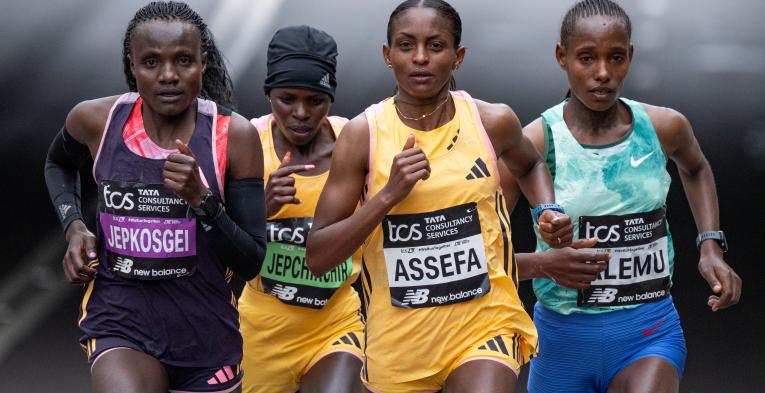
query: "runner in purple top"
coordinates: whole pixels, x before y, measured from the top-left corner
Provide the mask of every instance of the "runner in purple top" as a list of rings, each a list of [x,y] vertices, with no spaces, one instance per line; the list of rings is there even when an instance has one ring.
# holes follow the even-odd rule
[[[123,59],[130,93],[82,102],[73,108],[51,146],[46,163],[46,182],[69,243],[63,262],[66,277],[72,284],[87,284],[78,323],[85,335],[80,340],[91,362],[92,388],[94,392],[225,392],[240,391],[242,346],[235,298],[228,284],[233,271],[248,281],[259,273],[265,248],[265,210],[263,191],[263,156],[257,131],[246,119],[223,106],[231,106],[231,82],[210,33],[201,18],[184,3],[154,2],[138,10],[125,33]],[[93,174],[98,188],[98,214],[95,236],[80,217],[78,166],[89,155],[94,158]]]

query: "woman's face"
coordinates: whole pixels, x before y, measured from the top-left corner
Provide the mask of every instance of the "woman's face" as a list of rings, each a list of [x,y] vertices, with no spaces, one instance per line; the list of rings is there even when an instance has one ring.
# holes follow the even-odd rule
[[[386,62],[393,70],[399,90],[414,98],[427,99],[438,95],[450,83],[452,71],[457,69],[463,60],[465,49],[461,47],[456,49],[452,31],[453,26],[450,21],[440,16],[433,8],[412,8],[403,12],[396,17],[392,26],[390,45],[386,44],[383,48],[383,54]]]
[[[138,91],[145,103],[156,113],[166,116],[175,116],[188,109],[199,95],[202,87],[202,78],[206,65],[206,57],[201,48],[201,39],[199,29],[192,24],[180,21],[171,21],[151,20],[136,25],[131,35],[129,59],[132,73],[136,81]]]
[[[331,97],[327,94],[307,89],[295,88],[272,88],[268,96],[277,125],[282,135],[293,145],[300,146],[311,143],[321,130],[321,123],[327,116],[331,106]]]
[[[628,72],[633,50],[625,24],[621,19],[607,16],[596,15],[578,20],[575,24],[573,32],[566,42],[557,44],[556,57],[559,64],[567,74],[572,95],[590,109],[596,111],[603,111],[612,107],[616,102]]]

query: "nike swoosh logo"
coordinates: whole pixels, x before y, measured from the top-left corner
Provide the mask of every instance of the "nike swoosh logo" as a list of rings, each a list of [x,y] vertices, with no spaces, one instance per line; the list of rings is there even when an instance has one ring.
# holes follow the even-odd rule
[[[647,337],[648,336],[652,334],[655,330],[657,330],[664,321],[664,319],[661,319],[657,324],[650,329],[643,329],[643,335]]]
[[[648,154],[636,160],[631,155],[630,160],[630,165],[634,168],[638,167],[639,166],[655,152],[656,151],[653,151]]]

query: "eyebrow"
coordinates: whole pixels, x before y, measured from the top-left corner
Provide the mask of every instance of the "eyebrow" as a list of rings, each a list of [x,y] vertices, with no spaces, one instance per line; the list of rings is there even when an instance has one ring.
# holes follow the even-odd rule
[[[405,36],[406,38],[415,39],[416,39],[416,36],[412,34],[405,32],[400,32],[397,34]],[[426,37],[426,41],[429,41],[437,38],[441,38],[443,37],[439,34],[434,34],[436,35],[433,35]]]

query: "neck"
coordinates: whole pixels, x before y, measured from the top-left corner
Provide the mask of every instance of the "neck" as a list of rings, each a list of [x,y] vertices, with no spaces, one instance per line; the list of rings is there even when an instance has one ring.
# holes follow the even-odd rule
[[[450,97],[448,86],[446,86],[433,97],[422,98],[414,97],[399,90],[394,98],[394,105],[398,113],[399,119],[407,126],[420,130],[431,130],[439,127],[447,122],[454,116],[455,108],[453,101]]]
[[[188,143],[195,128],[196,122],[196,105],[193,105],[182,113],[174,116],[165,116],[154,112],[144,103],[142,107],[142,115],[144,123],[144,127],[148,136],[159,146],[166,149],[173,149],[177,148],[175,140],[179,139],[185,143]]]
[[[572,95],[567,103],[564,107],[564,118],[570,130],[583,133],[592,134],[605,134],[617,127],[623,125],[625,112],[617,100],[611,107],[604,111],[596,111],[592,110],[586,106],[578,99]],[[632,120],[626,119],[628,123]]]

